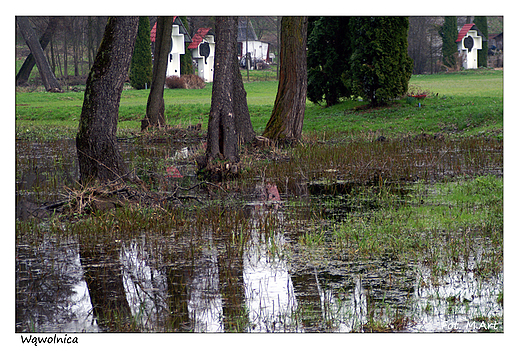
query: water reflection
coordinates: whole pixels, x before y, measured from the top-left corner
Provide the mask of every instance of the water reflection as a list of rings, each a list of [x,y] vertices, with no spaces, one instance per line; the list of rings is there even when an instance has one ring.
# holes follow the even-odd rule
[[[136,239],[111,243],[83,243],[71,239],[59,241],[53,238],[43,238],[39,244],[24,242],[20,237],[16,249],[16,332],[174,331],[215,332],[235,331],[244,332],[342,332],[361,331],[374,319],[391,323],[397,312],[414,317],[414,322],[404,330],[424,332],[477,331],[483,326],[472,317],[482,317],[489,323],[503,315],[503,308],[496,300],[503,289],[502,274],[488,281],[475,274],[475,264],[471,263],[440,278],[432,274],[430,266],[400,263],[389,257],[377,260],[333,261],[318,265],[287,260],[278,250],[290,244],[282,229],[269,232],[260,229],[260,219],[274,212],[261,210],[251,214],[252,228],[243,251],[223,243],[231,241],[226,236],[209,232],[200,234],[199,240],[180,242],[146,232]],[[195,243],[201,247],[195,252],[191,246]],[[283,219],[282,213],[275,211],[274,215]],[[498,328],[487,324],[484,328]]]
[[[222,298],[220,294],[220,284],[218,270],[218,253],[210,235],[208,235],[208,245],[203,248],[201,255],[197,260],[196,265],[199,268],[195,270],[190,286],[190,290],[188,306],[190,317],[193,322],[193,330],[196,332],[223,332],[222,318],[223,314]]]
[[[285,241],[282,233],[276,232],[268,237],[254,223],[249,239],[240,255],[228,243],[224,252],[219,252],[217,245],[231,241],[224,236],[214,242],[211,233],[202,234],[204,245],[195,255],[187,244],[168,243],[177,247],[163,256],[160,250],[153,250],[151,241],[146,240],[151,234],[144,234],[141,238],[123,242],[99,243],[70,241],[57,243],[47,239],[35,248],[28,244],[17,244],[17,331],[62,332],[80,331],[84,332],[128,330],[135,326],[142,330],[159,331],[164,330],[206,332],[239,331],[261,332],[272,331],[299,331],[294,319],[297,303],[287,264],[283,257],[273,254],[273,250],[284,247]],[[240,318],[240,314],[247,321],[241,326],[234,321]],[[59,286],[61,289],[47,289],[46,286]],[[253,222],[262,214],[254,213]]]
[[[449,273],[440,280],[431,280],[432,273],[429,267],[420,266],[421,277],[419,285],[415,295],[417,315],[416,324],[411,327],[410,331],[431,332],[467,332],[484,331],[497,332],[503,330],[503,325],[496,325],[493,321],[498,320],[503,314],[503,306],[498,302],[500,292],[503,291],[503,274],[490,278],[485,282],[470,270],[457,270]],[[470,256],[471,261],[475,259]]]
[[[297,307],[297,302],[291,277],[288,271],[288,265],[285,259],[279,253],[286,246],[286,241],[282,231],[276,231],[272,233],[261,233],[258,229],[258,221],[253,219],[255,229],[251,232],[251,237],[243,256],[244,262],[244,286],[250,326],[247,331],[254,332],[299,331],[293,316]],[[261,218],[267,215],[262,204],[252,206],[252,218]],[[276,211],[276,215],[281,216],[281,212]]]
[[[144,238],[141,243],[133,241],[128,244],[123,244],[121,248],[120,259],[122,264],[123,276],[123,285],[128,303],[135,322],[145,330],[153,330],[156,326],[161,324],[161,316],[167,309],[167,305],[165,297],[167,292],[167,283],[165,275],[147,263],[151,261],[149,256],[145,249]]]
[[[397,312],[413,316],[414,322],[407,330],[424,332],[467,331],[479,330],[480,325],[467,320],[468,316],[494,317],[503,315],[503,309],[496,299],[503,288],[503,275],[487,281],[475,275],[472,265],[446,275],[441,281],[432,282],[430,268],[414,263],[403,263],[392,257],[364,259],[339,259],[315,264],[302,258],[287,260],[283,253],[286,247],[293,249],[298,245],[296,235],[289,237],[284,226],[284,209],[273,203],[260,201],[247,204],[244,215],[251,224],[242,242],[237,241],[236,232],[206,230],[185,238],[145,232],[136,239],[109,242],[71,239],[58,241],[53,237],[38,238],[35,243],[29,238],[17,238],[16,253],[16,332],[95,332],[102,331],[251,332],[342,332],[359,331],[373,319],[390,321]],[[65,153],[58,159],[62,147],[70,148],[73,142],[64,145],[58,144],[41,151],[38,144],[24,146],[27,150],[17,148],[17,191],[17,218],[26,218],[40,213],[38,188],[44,183],[55,183],[55,189],[77,178],[75,155]],[[166,155],[159,150],[147,149],[149,153],[156,152],[155,159],[164,160]],[[183,153],[167,159],[178,165]],[[36,158],[26,157],[23,153],[36,153]],[[300,195],[308,195],[309,189],[303,187]],[[282,225],[270,225],[271,221]],[[49,190],[44,195],[48,200]]]
[[[39,245],[19,244],[16,248],[16,332],[66,332],[70,331],[95,332],[99,330],[95,319],[92,313],[92,306],[89,291],[84,278],[84,272],[81,264],[78,246],[77,242],[71,241],[59,242],[49,239],[44,239]]]

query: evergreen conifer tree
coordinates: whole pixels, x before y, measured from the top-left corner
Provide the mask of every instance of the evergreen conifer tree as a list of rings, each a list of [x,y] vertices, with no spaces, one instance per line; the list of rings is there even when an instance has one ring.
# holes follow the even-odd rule
[[[135,47],[132,58],[129,76],[130,82],[134,89],[143,89],[146,87],[150,87],[152,79],[152,57],[151,50],[150,27],[150,23],[148,17],[142,15],[139,19],[139,24],[137,38],[136,37]]]
[[[350,61],[350,69],[343,74],[344,83],[360,96],[369,101],[371,105],[376,106],[384,105],[390,100],[398,97],[406,93],[408,89],[408,84],[413,68],[413,62],[408,53],[408,44],[407,39],[409,22],[407,17],[352,17],[350,21],[350,27],[354,48]]]
[[[181,55],[180,56],[180,69],[181,75],[185,75],[192,74],[194,73],[193,66],[193,61],[192,57],[191,50],[187,49],[190,43],[185,43],[185,54]],[[187,31],[189,32],[189,25],[186,16],[182,16],[181,19],[182,22]]]
[[[457,20],[456,16],[445,16],[444,19],[444,24],[440,27],[439,34],[443,41],[442,47],[443,63],[449,67],[454,67],[456,59],[455,54],[458,50],[456,41],[458,36],[457,24]]]
[[[315,103],[319,103],[324,100],[327,107],[339,103],[339,97],[350,96],[351,92],[341,80],[341,74],[347,70],[351,53],[351,37],[349,31],[349,21],[350,17],[341,16],[341,17],[328,16],[326,17],[309,17],[307,49],[308,86],[307,93],[309,100]]]
[[[488,49],[488,43],[487,41],[488,33],[487,16],[475,16],[474,21],[475,24],[485,38],[482,42],[482,49],[478,51],[478,67],[487,67]]]

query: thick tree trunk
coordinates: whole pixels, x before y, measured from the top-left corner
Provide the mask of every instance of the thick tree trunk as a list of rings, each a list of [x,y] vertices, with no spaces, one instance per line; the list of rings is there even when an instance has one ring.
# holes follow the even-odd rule
[[[61,88],[56,78],[52,72],[41,45],[29,21],[28,17],[22,16],[16,18],[21,33],[30,50],[34,57],[37,67],[46,90],[52,92],[62,92]]]
[[[235,115],[235,126],[238,136],[238,142],[240,146],[253,140],[256,136],[252,125],[247,103],[247,94],[244,87],[242,76],[240,72],[238,59],[233,60],[233,107]]]
[[[142,131],[148,127],[161,127],[166,124],[164,114],[165,109],[163,96],[164,92],[164,87],[171,43],[171,37],[173,21],[173,17],[169,16],[160,16],[157,21],[156,36],[151,88],[147,103],[146,116],[142,123]]]
[[[25,60],[16,77],[16,85],[21,86],[27,84],[30,74],[36,62],[32,53],[30,53]],[[58,17],[49,17],[49,21],[46,29],[39,41],[42,50],[46,50],[45,49],[50,41],[58,22]]]
[[[301,138],[305,110],[307,86],[306,44],[307,40],[307,17],[282,17],[281,29],[280,76],[277,95],[271,117],[263,134],[267,138],[284,142],[291,142]]]
[[[247,105],[246,95],[238,65],[237,52],[238,17],[216,17],[216,26],[215,64],[212,95],[212,100],[208,125],[208,138],[206,154],[206,162],[208,163],[217,158],[228,160],[232,165],[239,162],[238,148],[240,143],[246,143],[252,140],[255,136],[252,126]]]
[[[108,181],[116,179],[125,175],[126,168],[118,151],[116,136],[120,98],[124,83],[127,78],[130,63],[138,27],[138,17],[111,17],[107,23],[104,36],[87,80],[84,100],[76,142],[80,172],[80,181],[84,183],[94,179],[102,181]]]

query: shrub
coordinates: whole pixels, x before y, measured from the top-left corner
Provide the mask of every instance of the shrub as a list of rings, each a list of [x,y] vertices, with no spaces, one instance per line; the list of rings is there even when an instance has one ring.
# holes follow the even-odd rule
[[[200,89],[204,88],[206,84],[203,79],[196,75],[191,74],[189,75],[183,75],[179,77],[177,76],[170,76],[166,78],[165,84],[168,88],[173,89]]]
[[[170,89],[186,89],[186,85],[183,77],[173,76],[168,76],[165,81],[165,85]]]
[[[191,74],[187,75],[183,75],[182,77],[184,78],[187,90],[188,89],[203,89],[206,85],[206,84],[202,78],[197,75]]]

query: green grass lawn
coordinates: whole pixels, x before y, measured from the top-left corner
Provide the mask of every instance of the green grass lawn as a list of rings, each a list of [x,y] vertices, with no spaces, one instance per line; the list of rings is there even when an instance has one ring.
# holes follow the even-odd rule
[[[410,133],[457,133],[465,135],[488,133],[501,136],[503,125],[503,71],[485,70],[479,70],[448,74],[413,76],[410,81],[410,92],[428,92],[429,96],[425,99],[412,101],[405,99],[398,100],[386,108],[358,111],[353,108],[365,103],[355,100],[346,100],[337,105],[327,108],[308,102],[304,124],[304,133],[345,132],[355,134],[367,132],[389,136]],[[60,127],[65,134],[75,133],[82,107],[84,92],[68,92],[60,94],[41,92],[16,92],[16,126],[19,134],[31,132],[35,129]],[[186,126],[192,124],[201,123],[206,129],[211,102],[212,84],[207,84],[204,89],[191,90],[177,89],[165,89],[164,96],[167,121],[170,125]],[[272,80],[256,80],[253,76],[250,82],[244,81],[253,126],[258,133],[262,132],[270,116],[279,82]],[[134,90],[128,85],[123,92],[121,99],[119,128],[121,132],[140,129],[140,120],[144,117],[149,90]]]

